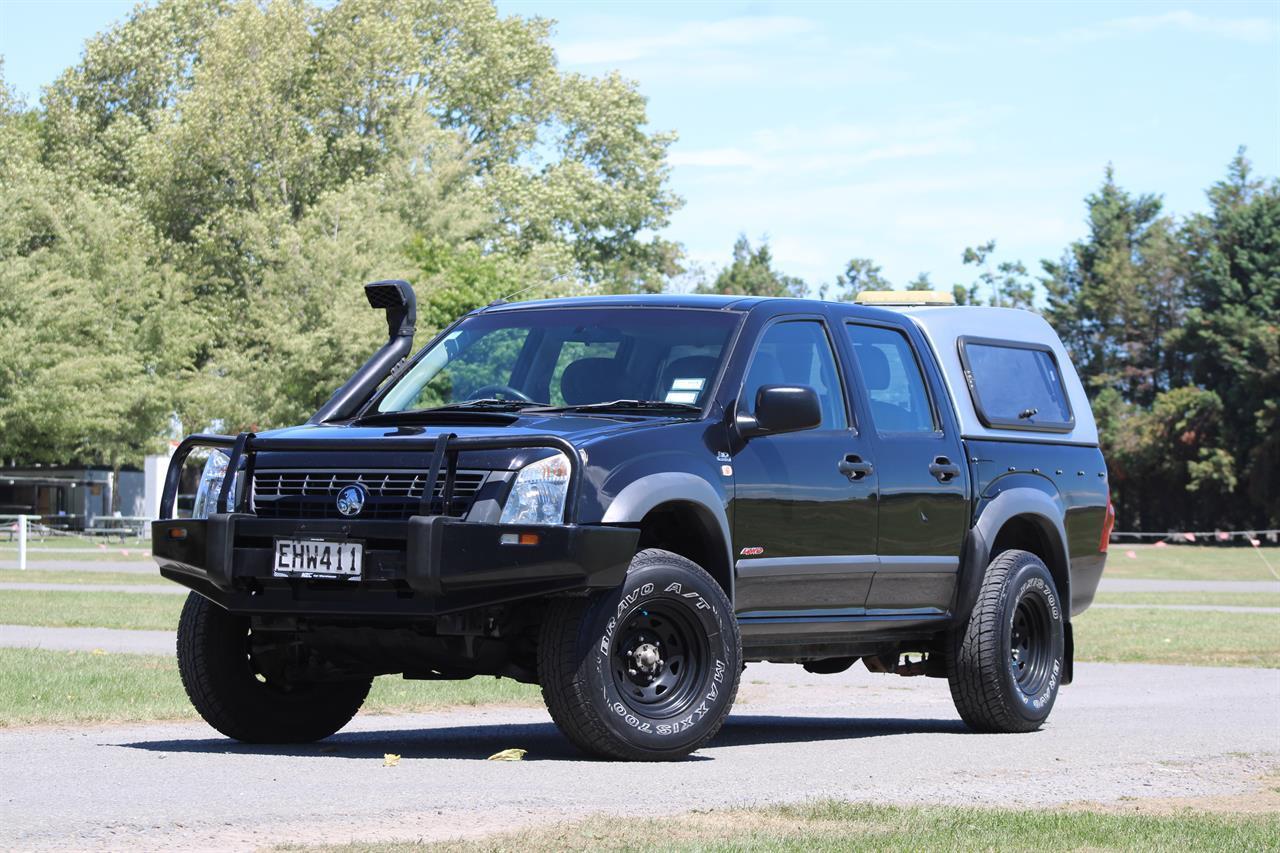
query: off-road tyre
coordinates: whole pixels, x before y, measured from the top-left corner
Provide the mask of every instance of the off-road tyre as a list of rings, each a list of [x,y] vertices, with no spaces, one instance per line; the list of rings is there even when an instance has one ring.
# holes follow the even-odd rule
[[[715,736],[733,704],[742,667],[741,639],[731,603],[717,582],[698,565],[674,553],[650,548],[634,556],[622,587],[588,597],[555,599],[548,608],[539,637],[538,668],[543,696],[553,720],[571,742],[588,754],[607,759],[654,761],[679,759],[701,748]]]
[[[1022,550],[1003,551],[989,564],[970,618],[947,658],[947,674],[954,703],[962,719],[974,731],[988,733],[1018,733],[1038,730],[1053,708],[1063,672],[1065,647],[1063,607],[1050,572],[1038,556]]]
[[[248,743],[304,743],[322,739],[340,730],[358,711],[371,688],[372,679],[279,684],[263,678],[253,661],[249,619],[230,613],[194,592],[189,594],[180,618],[177,636],[177,658],[182,683],[195,709],[214,729],[231,738]]]

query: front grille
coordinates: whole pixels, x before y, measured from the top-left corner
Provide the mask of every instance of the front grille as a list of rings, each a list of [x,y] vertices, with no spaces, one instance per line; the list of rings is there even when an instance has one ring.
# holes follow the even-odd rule
[[[429,472],[399,469],[385,470],[340,470],[314,471],[284,469],[254,471],[253,498],[256,515],[265,518],[345,519],[337,510],[336,499],[342,488],[354,484],[363,484],[369,495],[363,510],[355,519],[400,520],[419,513],[423,490]],[[465,515],[489,472],[482,470],[459,470],[455,473],[450,514],[459,517]],[[442,497],[446,474],[442,469],[431,493],[436,497]]]

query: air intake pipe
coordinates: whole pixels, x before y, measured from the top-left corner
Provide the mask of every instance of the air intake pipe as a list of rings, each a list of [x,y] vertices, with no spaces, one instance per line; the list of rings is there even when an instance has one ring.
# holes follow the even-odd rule
[[[412,287],[407,281],[389,280],[365,284],[365,293],[371,307],[385,309],[388,327],[388,341],[344,384],[331,397],[307,422],[312,425],[351,417],[396,366],[411,352],[416,322],[416,298]]]

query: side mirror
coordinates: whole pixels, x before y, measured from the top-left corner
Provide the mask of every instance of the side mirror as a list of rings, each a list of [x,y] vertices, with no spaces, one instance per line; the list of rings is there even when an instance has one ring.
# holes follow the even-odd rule
[[[739,412],[736,417],[737,430],[743,438],[800,431],[818,427],[822,420],[821,406],[816,391],[808,386],[765,385],[758,390],[753,414]]]

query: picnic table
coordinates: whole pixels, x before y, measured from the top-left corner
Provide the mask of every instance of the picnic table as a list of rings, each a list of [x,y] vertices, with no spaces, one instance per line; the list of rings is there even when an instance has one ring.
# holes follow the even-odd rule
[[[86,528],[83,532],[90,536],[103,536],[108,538],[119,537],[122,541],[130,537],[143,537],[149,524],[152,519],[145,516],[99,516],[94,519],[94,526]]]
[[[27,515],[27,522],[28,537],[42,541],[51,531],[50,527],[40,522],[38,516]],[[20,515],[0,515],[0,523],[7,535],[9,543],[17,540]]]

